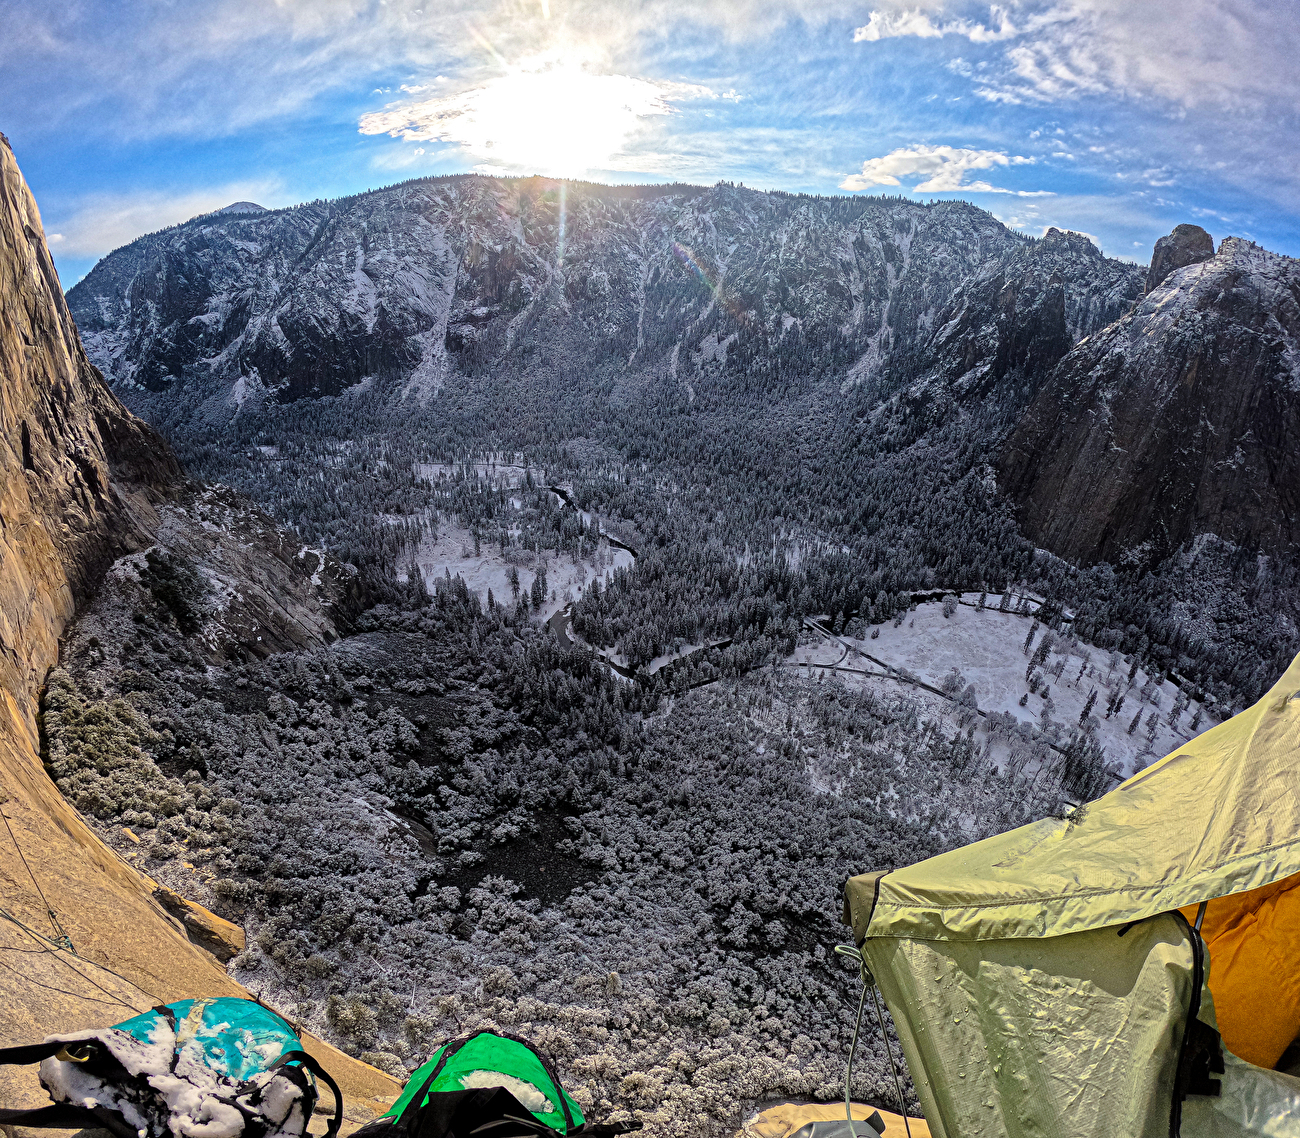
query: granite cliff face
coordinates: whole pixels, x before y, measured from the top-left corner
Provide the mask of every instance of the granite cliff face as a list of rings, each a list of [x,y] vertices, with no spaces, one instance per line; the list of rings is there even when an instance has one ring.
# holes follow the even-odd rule
[[[1168,275],[1176,269],[1207,260],[1215,254],[1214,244],[1210,235],[1201,227],[1189,224],[1180,224],[1168,235],[1157,240],[1147,275],[1144,292],[1148,294],[1161,284]]]
[[[151,427],[127,413],[85,356],[44,241],[39,214],[6,141],[0,143],[0,445],[0,661],[6,693],[14,693],[20,715],[31,720],[35,710],[30,698],[57,654],[57,639],[78,601],[116,555],[142,547],[156,522],[155,508],[181,473],[175,459]]]
[[[8,828],[0,848],[0,879],[5,917],[0,930],[7,966],[0,978],[1,1026],[10,1042],[37,1040],[52,1032],[113,1023],[157,1002],[190,996],[243,993],[208,952],[239,945],[239,931],[181,897],[164,906],[157,885],[108,848],[58,792],[42,765],[38,699],[47,672],[58,662],[61,637],[83,601],[100,586],[106,572],[138,564],[157,574],[183,557],[211,604],[197,615],[211,655],[230,654],[232,644],[254,654],[297,642],[322,642],[334,633],[329,612],[303,625],[298,617],[321,606],[312,577],[331,575],[323,559],[300,558],[296,545],[273,556],[287,538],[247,532],[223,554],[216,524],[231,507],[200,487],[184,484],[179,466],[160,436],[124,408],[86,358],[66,304],[43,235],[39,213],[6,139],[0,134],[0,681],[0,804]],[[396,1086],[378,1072],[335,1054],[331,1062],[351,1094],[373,1099]],[[48,1102],[31,1068],[0,1072],[0,1088],[6,1107]],[[218,566],[252,577],[236,605],[221,595]],[[275,628],[262,646],[248,622],[257,620]],[[240,508],[242,524],[257,530],[256,515]]]
[[[114,964],[114,970],[132,978],[124,981],[77,963],[70,953],[30,952],[49,945],[7,920],[0,932],[13,962],[3,981],[6,1035],[13,1040],[38,1039],[69,1021],[110,1022],[140,998],[136,984],[159,991],[171,982],[200,991],[221,991],[228,982],[157,911],[147,884],[101,843],[55,789],[42,767],[37,726],[38,695],[46,673],[57,661],[61,636],[75,609],[113,558],[147,546],[161,506],[181,472],[157,434],[126,411],[85,358],[44,241],[39,214],[6,141],[0,140],[0,537],[0,663],[5,703],[0,721],[0,766],[4,812],[14,838],[0,849],[5,911],[37,934],[55,939],[65,931],[81,957]],[[43,1098],[31,1072],[9,1070],[4,1073],[6,1105]]]
[[[1215,256],[1173,269],[1128,315],[1081,343],[1060,362],[1011,435],[1000,462],[999,485],[1019,503],[1022,526],[1031,538],[1059,555],[1075,561],[1149,562],[1203,533],[1269,552],[1293,551],[1300,536],[1300,261],[1268,252],[1243,239],[1226,238]]]

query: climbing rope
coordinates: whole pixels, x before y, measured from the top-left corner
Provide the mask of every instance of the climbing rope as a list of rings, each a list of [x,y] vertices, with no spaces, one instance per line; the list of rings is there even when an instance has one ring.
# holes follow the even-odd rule
[[[6,813],[0,808],[0,815],[3,819],[9,835],[45,909],[55,934],[55,942],[76,956],[76,951],[71,939],[59,921],[57,915],[45,896],[37,879],[13,831]]]
[[[900,1080],[893,1058],[873,975],[867,968],[865,959],[859,950],[851,945],[836,945],[833,950],[839,955],[856,959],[859,965],[862,987],[846,1071],[845,1090],[845,1106],[850,1135],[857,1135],[851,1111],[851,1083],[853,1063],[860,1032],[862,1016],[867,993],[870,989],[896,1090],[901,1114],[904,1122],[907,1138],[911,1138],[907,1107]]]
[[[37,942],[43,952],[48,952],[68,969],[108,997],[111,1002],[119,1004],[133,1011],[139,1010],[102,985],[92,976],[80,970],[61,954],[65,952],[77,960],[108,973],[154,1000],[159,998],[132,981],[104,965],[80,955],[43,891],[5,812],[0,808],[0,817],[41,901],[54,933],[53,938],[37,932],[7,910],[0,908],[0,916],[12,923]]]
[[[37,942],[41,951],[50,954],[72,972],[93,986],[114,1002],[134,1011],[140,1010],[96,981],[93,977],[78,969],[60,953],[66,952],[77,960],[108,973],[139,991],[154,1001],[158,1001],[159,997],[107,966],[80,955],[63,944],[35,931],[8,911],[0,907],[0,917],[11,922]]]

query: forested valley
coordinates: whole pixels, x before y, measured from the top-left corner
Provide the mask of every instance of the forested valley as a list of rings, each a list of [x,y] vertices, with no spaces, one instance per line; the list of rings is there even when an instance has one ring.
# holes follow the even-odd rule
[[[667,379],[620,406],[605,399],[609,385],[567,383],[562,359],[544,369],[444,390],[435,411],[394,403],[379,390],[260,409],[222,424],[159,421],[194,476],[236,487],[312,543],[359,567],[374,599],[390,599],[399,570],[441,513],[490,541],[571,553],[588,535],[576,514],[542,487],[563,482],[577,507],[624,527],[640,557],[605,590],[588,592],[575,607],[575,627],[594,645],[616,647],[634,664],[650,660],[677,644],[732,639],[740,670],[767,658],[744,645],[807,614],[886,621],[920,592],[1031,588],[1097,647],[1119,649],[1230,709],[1256,700],[1300,647],[1294,619],[1298,567],[1293,558],[1273,557],[1262,568],[1254,552],[1208,538],[1187,549],[1137,549],[1126,563],[1079,568],[1036,549],[1019,534],[1011,504],[998,494],[991,464],[1029,389],[1012,381],[1000,398],[974,406],[880,397],[883,384],[844,393],[808,375],[765,394],[739,362],[692,398]],[[508,496],[481,469],[505,455],[536,468],[533,520],[520,532]],[[418,474],[417,464],[434,462],[449,468],[436,487]]]

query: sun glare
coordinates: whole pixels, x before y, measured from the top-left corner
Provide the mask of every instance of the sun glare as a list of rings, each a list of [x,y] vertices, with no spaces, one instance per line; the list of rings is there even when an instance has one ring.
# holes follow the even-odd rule
[[[672,114],[665,88],[646,80],[622,75],[594,73],[572,63],[550,60],[511,69],[508,73],[463,93],[366,116],[361,123],[362,133],[387,133],[410,140],[429,139],[458,143],[492,167],[542,174],[571,175],[609,168],[647,117]]]

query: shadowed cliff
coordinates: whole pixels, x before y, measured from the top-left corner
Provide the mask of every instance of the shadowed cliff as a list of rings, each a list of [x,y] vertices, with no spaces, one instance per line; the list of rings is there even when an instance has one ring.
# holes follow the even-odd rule
[[[1277,553],[1295,548],[1300,529],[1300,261],[1266,251],[1243,239],[1229,238],[1206,260],[1207,234],[1190,252],[1169,246],[1150,292],[1123,318],[1081,342],[1058,364],[1016,427],[1002,455],[998,483],[1018,502],[1023,531],[1039,544],[1073,561],[1151,562],[1200,534],[1210,533],[1243,546]]]

